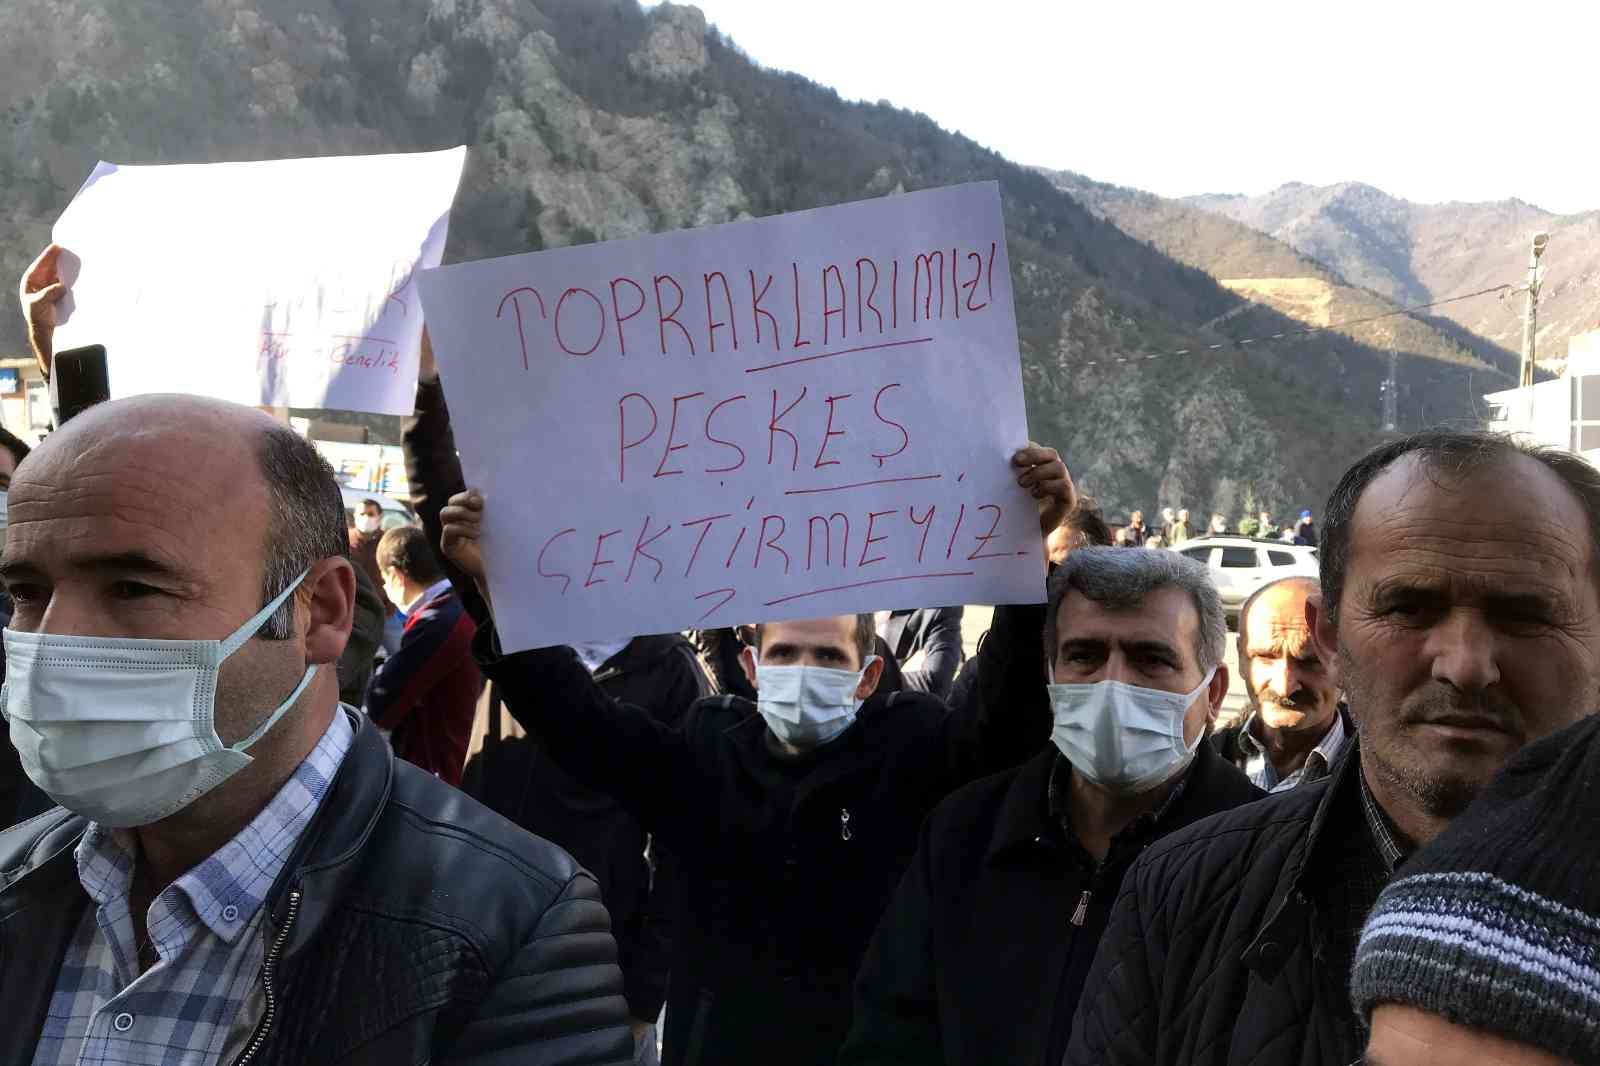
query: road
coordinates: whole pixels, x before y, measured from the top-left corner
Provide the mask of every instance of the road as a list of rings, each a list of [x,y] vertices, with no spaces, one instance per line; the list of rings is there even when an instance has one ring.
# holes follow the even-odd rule
[[[1217,727],[1224,727],[1243,715],[1248,705],[1247,698],[1238,668],[1236,635],[1230,631],[1226,645],[1225,660],[1229,668],[1230,686]],[[978,640],[989,627],[993,611],[991,606],[967,606],[963,616],[963,643],[968,658],[976,654]]]

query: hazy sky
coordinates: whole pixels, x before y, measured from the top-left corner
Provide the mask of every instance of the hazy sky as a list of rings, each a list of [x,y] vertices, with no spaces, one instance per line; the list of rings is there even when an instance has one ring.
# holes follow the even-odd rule
[[[1600,4],[1585,0],[1557,4],[1341,0],[1321,3],[1157,2],[1042,0],[698,0],[707,17],[758,63],[803,74],[851,99],[881,100],[923,113],[1018,162],[1059,168],[1171,196],[1208,192],[1259,193],[1291,180],[1320,184],[1356,179],[1416,201],[1521,199],[1558,212],[1600,208]]]

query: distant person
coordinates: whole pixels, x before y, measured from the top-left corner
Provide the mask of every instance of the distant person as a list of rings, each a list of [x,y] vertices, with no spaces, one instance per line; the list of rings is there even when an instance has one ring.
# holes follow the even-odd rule
[[[1126,529],[1128,534],[1128,547],[1142,547],[1149,533],[1145,525],[1144,516],[1141,510],[1133,511]]]
[[[1226,516],[1221,513],[1213,513],[1208,532],[1211,535],[1227,535],[1229,531]]]
[[[384,589],[385,581],[377,562],[378,546],[384,535],[382,527],[382,506],[377,500],[369,498],[361,501],[355,512],[353,525],[349,530],[349,550],[352,563],[365,572],[375,588]],[[387,600],[384,605],[385,615],[384,650],[393,655],[399,646],[402,630],[402,621],[397,608]]]
[[[1060,565],[1076,548],[1092,546],[1109,546],[1113,544],[1113,536],[1099,509],[1086,497],[1079,497],[1078,501],[1062,523],[1050,533],[1047,539],[1047,556],[1049,564]]]
[[[1147,549],[1161,549],[1166,546],[1164,538],[1160,533],[1152,533],[1146,540],[1144,546]]]
[[[1204,565],[1164,552],[1120,552],[1097,547],[1077,549],[1050,578],[1048,605],[999,608],[987,644],[1007,646],[1007,713],[1042,703],[1052,708],[1054,744],[1020,767],[972,783],[938,805],[922,831],[917,853],[878,926],[857,980],[854,1029],[839,1060],[841,1066],[1060,1064],[1074,1010],[1125,870],[1153,840],[1204,817],[1248,802],[1262,794],[1203,741],[1228,689],[1223,610]]]
[[[1162,509],[1163,524],[1159,532],[1165,543],[1171,544],[1173,530],[1177,520],[1175,510],[1171,507],[1166,507]]]
[[[1134,542],[1134,536],[1127,527],[1119,527],[1114,534],[1114,546],[1124,548],[1132,547],[1136,546]]]
[[[901,688],[908,691],[924,692],[943,700],[949,696],[952,684],[963,660],[962,623],[964,608],[950,607],[878,612],[875,616],[876,630],[900,668]]]
[[[375,671],[364,707],[376,725],[387,732],[396,755],[451,784],[459,787],[483,679],[472,656],[472,640],[477,628],[432,552],[423,529],[407,525],[387,531],[380,541],[377,557],[387,599],[406,616],[399,648]]]
[[[1244,601],[1238,617],[1238,660],[1251,709],[1242,723],[1217,732],[1212,739],[1222,756],[1242,768],[1256,786],[1270,792],[1286,790],[1325,777],[1356,731],[1340,698],[1336,673],[1315,646],[1306,616],[1307,601],[1319,591],[1316,578],[1289,577],[1261,587]]]
[[[1600,936],[1600,856],[1595,845],[1600,813],[1600,717],[1591,716],[1521,752],[1458,819],[1410,862],[1384,891],[1363,929],[1351,980],[1352,999],[1369,1034],[1364,1062],[1385,1066],[1563,1066],[1600,1063],[1600,974],[1595,973]]]
[[[1177,547],[1188,541],[1192,537],[1190,521],[1190,512],[1186,509],[1180,509],[1177,514],[1177,519],[1173,524],[1170,542],[1171,546]]]
[[[1278,533],[1278,527],[1273,523],[1270,511],[1262,509],[1257,516],[1256,528],[1252,536],[1263,539],[1270,539]]]
[[[1293,542],[1298,545],[1317,547],[1319,543],[1318,533],[1310,510],[1303,510],[1294,528],[1294,535]]]

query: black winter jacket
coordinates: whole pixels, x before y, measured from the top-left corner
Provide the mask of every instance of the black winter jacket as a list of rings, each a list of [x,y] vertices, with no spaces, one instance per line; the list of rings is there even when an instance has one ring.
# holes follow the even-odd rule
[[[920,823],[945,794],[994,766],[1016,765],[1031,752],[1022,745],[1046,734],[1008,717],[983,715],[974,707],[946,714],[942,704],[919,693],[876,694],[863,705],[854,724],[830,744],[795,758],[772,749],[768,730],[751,703],[726,695],[702,701],[672,730],[636,709],[607,700],[571,650],[562,646],[501,657],[490,625],[478,631],[480,662],[519,722],[545,740],[551,755],[577,777],[610,792],[679,858],[683,877],[665,1035],[666,1066],[817,1066],[832,1062],[850,1026],[852,981],[873,929],[914,850]]]
[[[1060,758],[1053,746],[1021,767],[969,785],[942,803],[925,825],[918,851],[875,935],[857,980],[855,1026],[840,1061],[851,1066],[1058,1066],[1065,1051],[1071,1020],[1124,873],[1143,849],[1162,836],[1209,815],[1258,799],[1263,793],[1203,742],[1184,777],[1182,790],[1156,818],[1146,814],[1117,837],[1104,862],[1097,865],[1049,813],[1049,780]]]
[[[1352,743],[1327,777],[1201,822],[1152,846],[1128,873],[1080,1005],[1066,1062],[1070,1066],[1341,1066],[1360,1059],[1361,1041],[1347,991],[1347,975],[1329,963],[1328,931],[1336,916],[1328,912],[1322,887],[1340,877],[1337,841],[1354,826],[1365,833],[1359,788],[1359,746]]]
[[[493,742],[467,764],[462,787],[492,809],[526,829],[566,848],[600,883],[613,926],[630,1014],[638,1020],[655,1020],[665,1003],[670,969],[673,908],[679,877],[675,858],[657,843],[651,846],[654,871],[645,856],[648,837],[642,825],[609,794],[585,786],[554,762],[536,735]],[[603,664],[593,677],[608,697],[643,709],[663,725],[674,726],[693,703],[709,694],[709,686],[691,646],[681,635],[639,636]]]
[[[458,791],[394,757],[374,727],[362,719],[347,758],[265,902],[267,958],[261,974],[265,1010],[251,1043],[260,1041],[254,1065],[389,1066],[429,1063],[467,1066],[632,1063],[632,1047],[608,923],[595,881],[557,848],[512,826]],[[0,1028],[0,1066],[29,1066],[66,948],[89,900],[80,884],[73,850],[87,826],[83,819],[58,808],[0,834],[0,1000],[7,1020]]]

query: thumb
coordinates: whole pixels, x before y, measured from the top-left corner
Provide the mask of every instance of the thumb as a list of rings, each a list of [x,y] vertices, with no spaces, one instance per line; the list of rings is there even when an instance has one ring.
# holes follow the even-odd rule
[[[28,294],[28,301],[30,305],[52,305],[57,303],[66,295],[67,287],[64,282],[57,281],[40,290]]]

